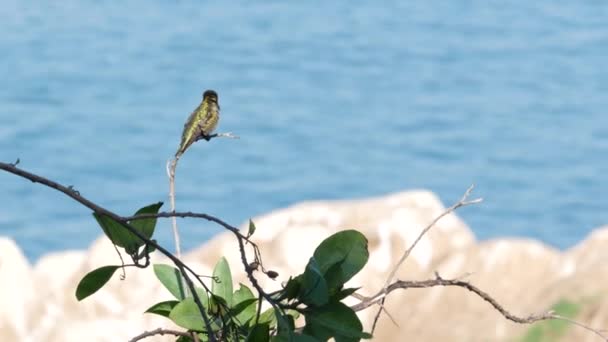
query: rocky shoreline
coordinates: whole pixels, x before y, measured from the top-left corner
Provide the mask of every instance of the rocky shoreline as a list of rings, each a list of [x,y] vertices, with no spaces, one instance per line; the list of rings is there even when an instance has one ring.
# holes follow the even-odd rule
[[[508,238],[477,242],[472,232],[456,214],[448,214],[424,237],[397,274],[397,279],[408,280],[433,279],[436,271],[444,278],[462,278],[488,293],[513,314],[524,317],[554,308],[594,328],[608,329],[608,227],[598,228],[577,245],[562,252],[534,240]],[[116,275],[104,289],[79,304],[74,297],[75,286],[83,275],[97,266],[119,263],[114,250],[107,240],[100,238],[87,251],[68,251],[46,254],[32,266],[11,238],[0,238],[0,341],[108,341],[127,340],[146,330],[169,326],[167,319],[143,313],[153,302],[169,299],[169,294],[156,280],[151,269],[141,270],[129,269],[124,282]],[[317,244],[332,233],[345,229],[359,229],[369,239],[370,259],[365,268],[350,283],[352,287],[362,287],[360,293],[368,296],[381,289],[391,267],[424,227],[445,210],[435,194],[425,191],[409,191],[376,198],[359,200],[307,202],[254,218],[258,228],[254,239],[260,247],[266,267],[279,272],[278,280],[273,281],[260,274],[263,287],[276,288],[291,275],[300,274]],[[485,301],[463,288],[438,287],[430,289],[412,289],[390,293],[387,309],[398,325],[385,316],[381,318],[374,340],[379,341],[546,341],[601,341],[597,335],[573,325],[555,325],[550,332],[547,323],[523,325],[508,321]],[[214,264],[223,255],[229,260],[236,282],[248,283],[242,273],[236,243],[231,235],[224,232],[184,257],[200,274],[210,274]],[[359,312],[364,325],[369,330],[375,309]],[[171,341],[170,337],[154,337],[150,341]],[[165,263],[164,259],[154,256],[153,263]]]

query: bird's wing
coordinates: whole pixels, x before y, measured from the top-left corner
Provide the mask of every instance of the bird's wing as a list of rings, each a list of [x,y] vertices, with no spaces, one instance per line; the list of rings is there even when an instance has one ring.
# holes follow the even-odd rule
[[[201,104],[191,113],[189,117],[184,126],[181,142],[177,154],[183,154],[188,147],[195,141],[200,130],[197,121],[197,113],[199,112],[200,108],[203,104]]]

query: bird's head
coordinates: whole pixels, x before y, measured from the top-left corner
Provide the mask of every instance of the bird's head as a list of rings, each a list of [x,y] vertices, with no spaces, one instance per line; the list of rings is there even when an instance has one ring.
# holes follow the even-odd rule
[[[203,98],[204,100],[207,99],[217,103],[218,101],[218,96],[216,92],[212,90],[206,90],[203,94]]]

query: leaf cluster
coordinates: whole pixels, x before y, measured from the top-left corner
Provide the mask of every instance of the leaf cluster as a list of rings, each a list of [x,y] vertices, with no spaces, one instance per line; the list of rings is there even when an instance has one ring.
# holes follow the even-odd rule
[[[371,338],[370,334],[363,332],[362,324],[353,310],[343,303],[343,299],[355,292],[357,288],[345,288],[345,284],[365,266],[369,256],[366,238],[357,230],[345,230],[328,237],[318,246],[301,274],[290,277],[281,290],[271,293],[255,293],[247,286],[240,283],[237,289],[233,289],[233,277],[227,260],[222,257],[214,267],[211,286],[194,287],[194,293],[184,286],[183,276],[178,268],[164,264],[154,264],[153,269],[157,279],[173,297],[153,305],[145,312],[162,316],[195,335],[199,341],[292,341],[303,342],[326,341],[332,338],[338,342],[358,341],[363,338]],[[83,277],[76,289],[76,296],[79,301],[101,289],[118,269],[128,266],[146,267],[153,249],[143,240],[124,228],[124,224],[104,215],[93,214],[106,235],[117,248],[121,248],[134,260],[134,265],[108,265],[95,269]],[[153,237],[157,218],[146,218],[127,222],[149,239]],[[157,213],[163,203],[156,203],[137,210],[136,215]],[[206,324],[195,297],[202,304],[211,324]],[[194,341],[194,337],[178,336],[176,342]],[[247,237],[253,235],[256,229],[255,224],[250,222]],[[147,261],[143,264],[139,263],[143,259]]]

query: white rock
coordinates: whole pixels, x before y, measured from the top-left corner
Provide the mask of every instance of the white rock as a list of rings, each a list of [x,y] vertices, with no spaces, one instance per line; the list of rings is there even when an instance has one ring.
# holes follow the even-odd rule
[[[35,298],[34,286],[31,266],[19,248],[14,241],[8,238],[0,237],[0,326],[8,326],[12,327],[5,332],[7,336],[3,336],[5,333],[3,328],[0,332],[0,341],[9,341],[9,336],[26,336],[29,327],[32,322],[28,322],[28,315],[34,300],[39,300],[42,298]]]

